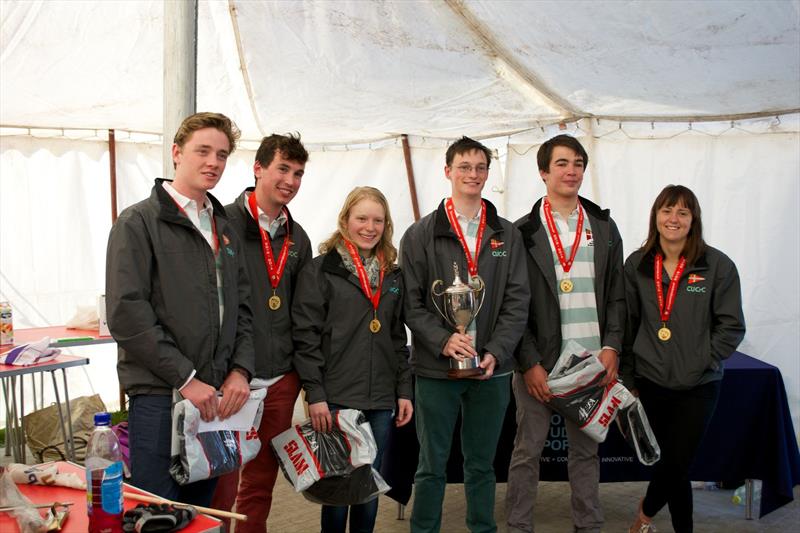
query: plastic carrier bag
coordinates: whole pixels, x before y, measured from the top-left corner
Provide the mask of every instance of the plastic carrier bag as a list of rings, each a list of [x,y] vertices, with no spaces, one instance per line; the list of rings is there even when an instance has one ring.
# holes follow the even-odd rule
[[[620,410],[616,420],[618,426],[626,441],[634,450],[640,463],[649,466],[655,464],[660,458],[660,448],[651,428],[643,406],[638,398],[635,398],[633,402],[630,406]]]
[[[370,425],[359,410],[343,409],[332,413],[332,430],[328,433],[314,431],[310,419],[294,426],[271,440],[271,445],[285,476],[297,492],[302,492],[307,499],[314,502],[329,505],[353,505],[366,502],[389,490],[389,486],[372,466],[377,453],[377,446]]]
[[[266,396],[266,389],[261,388],[250,392],[249,401],[258,401],[258,407],[250,429],[246,430],[229,430],[199,431],[201,422],[200,411],[188,400],[181,400],[174,403],[172,418],[172,437],[170,474],[177,483],[183,485],[220,476],[234,471],[255,457],[262,446],[257,431],[261,422],[263,407],[263,401]],[[176,399],[180,399],[179,393],[175,394]]]
[[[548,378],[547,382],[553,396],[548,404],[563,416],[577,424],[582,431],[599,444],[605,440],[610,423],[614,420],[620,410],[631,406],[636,399],[617,379],[605,386],[600,384],[606,374],[604,367],[596,355],[589,352],[573,340],[569,340]]]

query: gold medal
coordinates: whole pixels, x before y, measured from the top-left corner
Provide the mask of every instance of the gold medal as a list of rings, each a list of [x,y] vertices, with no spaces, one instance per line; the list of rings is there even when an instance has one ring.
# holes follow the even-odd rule
[[[275,295],[272,295],[268,300],[268,305],[271,310],[275,311],[279,309],[281,305],[281,300],[279,296]]]
[[[665,326],[661,328],[658,331],[657,335],[660,340],[664,342],[668,341],[671,337],[671,333],[670,329]]]
[[[369,324],[369,328],[372,333],[377,333],[381,330],[381,325],[380,321],[376,318],[375,318],[371,320]]]
[[[561,291],[565,293],[569,293],[573,291],[574,286],[573,282],[569,279],[562,279],[559,284]]]

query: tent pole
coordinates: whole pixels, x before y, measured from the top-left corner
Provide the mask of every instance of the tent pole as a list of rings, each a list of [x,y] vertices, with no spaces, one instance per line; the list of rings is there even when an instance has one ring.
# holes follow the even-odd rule
[[[591,183],[592,199],[600,205],[605,205],[604,199],[600,198],[600,176],[598,176],[596,157],[590,156],[589,168],[588,168],[591,178]],[[587,118],[578,121],[578,125],[587,132],[586,140],[583,144],[587,152],[591,154],[595,153],[596,142],[593,119]]]
[[[162,130],[163,178],[170,178],[173,174],[171,149],[173,144],[169,140],[177,130],[184,118],[196,112],[197,23],[197,0],[174,0],[164,2],[164,32],[163,81],[164,88],[163,97],[163,125]]]
[[[115,129],[108,129],[108,136],[109,162],[110,188],[110,194],[111,212],[112,226],[117,220],[118,216],[117,193],[116,154]],[[119,388],[119,406],[120,411],[126,411],[126,397],[124,389],[120,383]]]
[[[406,169],[410,196],[411,200],[415,223],[420,219],[420,214],[414,176],[413,168],[411,160],[410,148],[407,134],[402,134],[401,138]]]
[[[111,208],[111,212],[112,224],[116,222],[118,216],[116,172],[116,154],[115,133],[115,129],[108,129],[108,135],[110,182]]]

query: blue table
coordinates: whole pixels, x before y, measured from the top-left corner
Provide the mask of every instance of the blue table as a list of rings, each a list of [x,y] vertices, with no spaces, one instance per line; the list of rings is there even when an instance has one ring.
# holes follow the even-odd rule
[[[800,484],[800,459],[782,376],[778,368],[736,351],[725,363],[725,371],[718,405],[692,470],[690,479],[704,481],[735,481],[747,479],[762,479],[762,492],[759,518],[793,500],[793,486]],[[410,498],[419,448],[413,423],[400,428],[394,428],[383,459],[382,474],[393,489],[387,494],[404,506]],[[610,429],[607,440],[600,446],[601,468],[601,482],[634,481],[649,481],[649,469],[639,463],[617,429]],[[554,414],[547,444],[541,459],[540,478],[545,481],[567,481],[567,440],[561,417]],[[512,396],[497,451],[495,467],[498,482],[505,482],[516,430],[514,401]],[[457,425],[448,466],[448,482],[461,483],[463,479],[459,432]]]

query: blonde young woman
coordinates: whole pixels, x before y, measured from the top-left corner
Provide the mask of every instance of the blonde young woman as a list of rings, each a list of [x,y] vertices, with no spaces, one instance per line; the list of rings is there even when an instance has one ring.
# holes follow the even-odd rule
[[[745,331],[739,276],[735,265],[724,253],[704,243],[699,202],[691,190],[681,185],[669,185],[661,191],[651,208],[648,237],[644,245],[627,259],[624,269],[628,312],[628,324],[622,357],[623,382],[639,395],[661,450],[661,459],[653,467],[651,480],[630,531],[636,533],[655,531],[651,520],[667,504],[674,530],[678,533],[687,533],[693,530],[693,507],[689,470],[717,403],[723,371],[722,360],[730,356],[744,337]]]
[[[383,451],[392,421],[399,427],[408,423],[412,415],[412,389],[405,328],[401,320],[404,292],[402,276],[395,263],[398,252],[392,244],[393,227],[387,199],[374,187],[356,187],[347,197],[338,217],[338,226],[329,239],[320,245],[320,255],[305,267],[299,276],[293,304],[293,336],[296,349],[294,363],[305,391],[313,427],[317,431],[329,431],[332,423],[331,412],[346,408],[360,409],[369,421],[378,446],[378,453],[373,466],[379,470]],[[322,533],[344,532],[349,518],[350,532],[373,532],[378,504],[377,498],[369,502],[348,507],[323,506],[321,519]]]

